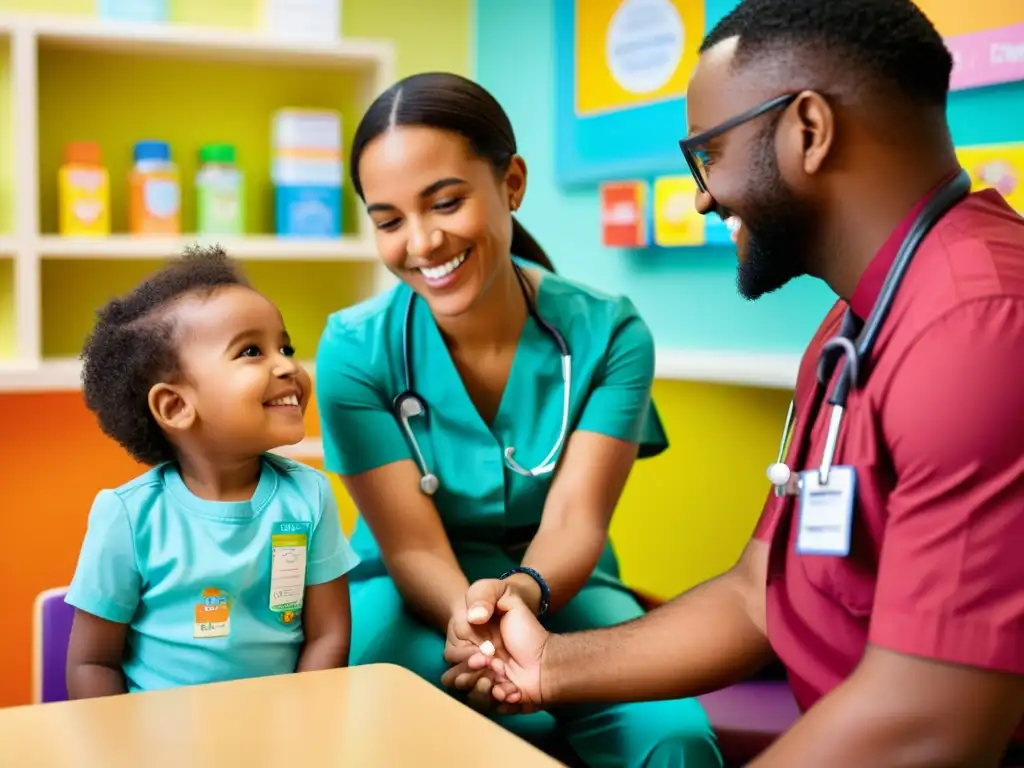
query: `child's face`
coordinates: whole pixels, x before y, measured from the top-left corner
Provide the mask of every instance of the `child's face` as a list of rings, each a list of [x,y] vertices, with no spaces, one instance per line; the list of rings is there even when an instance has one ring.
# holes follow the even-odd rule
[[[185,380],[174,388],[181,400],[181,419],[178,424],[181,436],[218,456],[229,457],[256,455],[280,446],[298,443],[305,435],[303,417],[311,392],[310,375],[297,363],[281,316],[275,305],[259,293],[243,286],[226,286],[207,296],[185,297],[174,311],[178,330],[179,356]]]

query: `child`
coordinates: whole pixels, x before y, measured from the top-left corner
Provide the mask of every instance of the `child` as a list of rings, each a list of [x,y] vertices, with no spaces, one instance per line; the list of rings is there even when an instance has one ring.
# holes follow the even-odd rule
[[[105,432],[152,470],[116,489],[100,491],[94,502],[76,571],[66,599],[76,610],[68,654],[67,685],[73,699],[345,666],[351,639],[347,574],[359,561],[341,532],[338,510],[327,479],[321,472],[266,452],[304,439],[303,415],[311,392],[310,377],[298,364],[276,305],[253,289],[222,250],[196,248],[145,281],[126,297],[110,301],[101,311],[83,352],[84,398]]]

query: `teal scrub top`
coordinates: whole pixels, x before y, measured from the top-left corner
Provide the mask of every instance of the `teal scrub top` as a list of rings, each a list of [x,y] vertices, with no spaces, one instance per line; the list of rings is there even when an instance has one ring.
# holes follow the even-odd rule
[[[562,422],[563,386],[560,349],[555,342],[531,317],[525,325],[494,422],[488,427],[470,399],[426,302],[416,297],[410,331],[412,387],[427,402],[428,416],[409,419],[428,468],[441,482],[433,499],[457,556],[495,545],[504,548],[528,543],[539,524],[555,473],[525,478],[506,466],[504,448],[514,445],[516,462],[528,469],[542,462],[556,442]],[[342,475],[354,475],[415,456],[394,413],[393,399],[407,389],[403,359],[403,336],[411,289],[405,284],[330,316],[316,358],[316,391],[321,422],[325,469]],[[667,438],[650,397],[656,356],[652,334],[628,298],[607,296],[545,271],[536,291],[537,313],[563,336],[572,358],[569,430],[561,452],[574,431],[585,430],[640,444],[641,457],[656,455],[667,447]],[[350,576],[354,580],[385,574],[378,547],[361,518],[351,541],[362,562]]]

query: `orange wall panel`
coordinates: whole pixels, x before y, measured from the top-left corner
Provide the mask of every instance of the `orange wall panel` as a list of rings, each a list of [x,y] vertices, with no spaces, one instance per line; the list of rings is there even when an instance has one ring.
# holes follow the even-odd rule
[[[23,704],[30,700],[32,608],[35,596],[44,589],[68,584],[73,573],[93,498],[102,487],[116,487],[145,470],[99,430],[91,413],[85,408],[80,392],[0,396],[0,490],[0,527],[17,541],[0,561],[0,580],[7,590],[0,644],[0,706]]]

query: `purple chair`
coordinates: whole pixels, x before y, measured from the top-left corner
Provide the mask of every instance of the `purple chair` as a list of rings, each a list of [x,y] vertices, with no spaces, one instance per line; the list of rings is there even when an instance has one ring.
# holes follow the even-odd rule
[[[34,605],[33,636],[33,703],[44,703],[64,701],[68,698],[66,683],[66,658],[75,609],[65,602],[66,586],[44,591],[37,596]]]
[[[789,686],[785,681],[748,681],[699,697],[702,704],[718,737],[719,745],[727,766],[746,764],[767,748],[799,718],[799,710]]]

